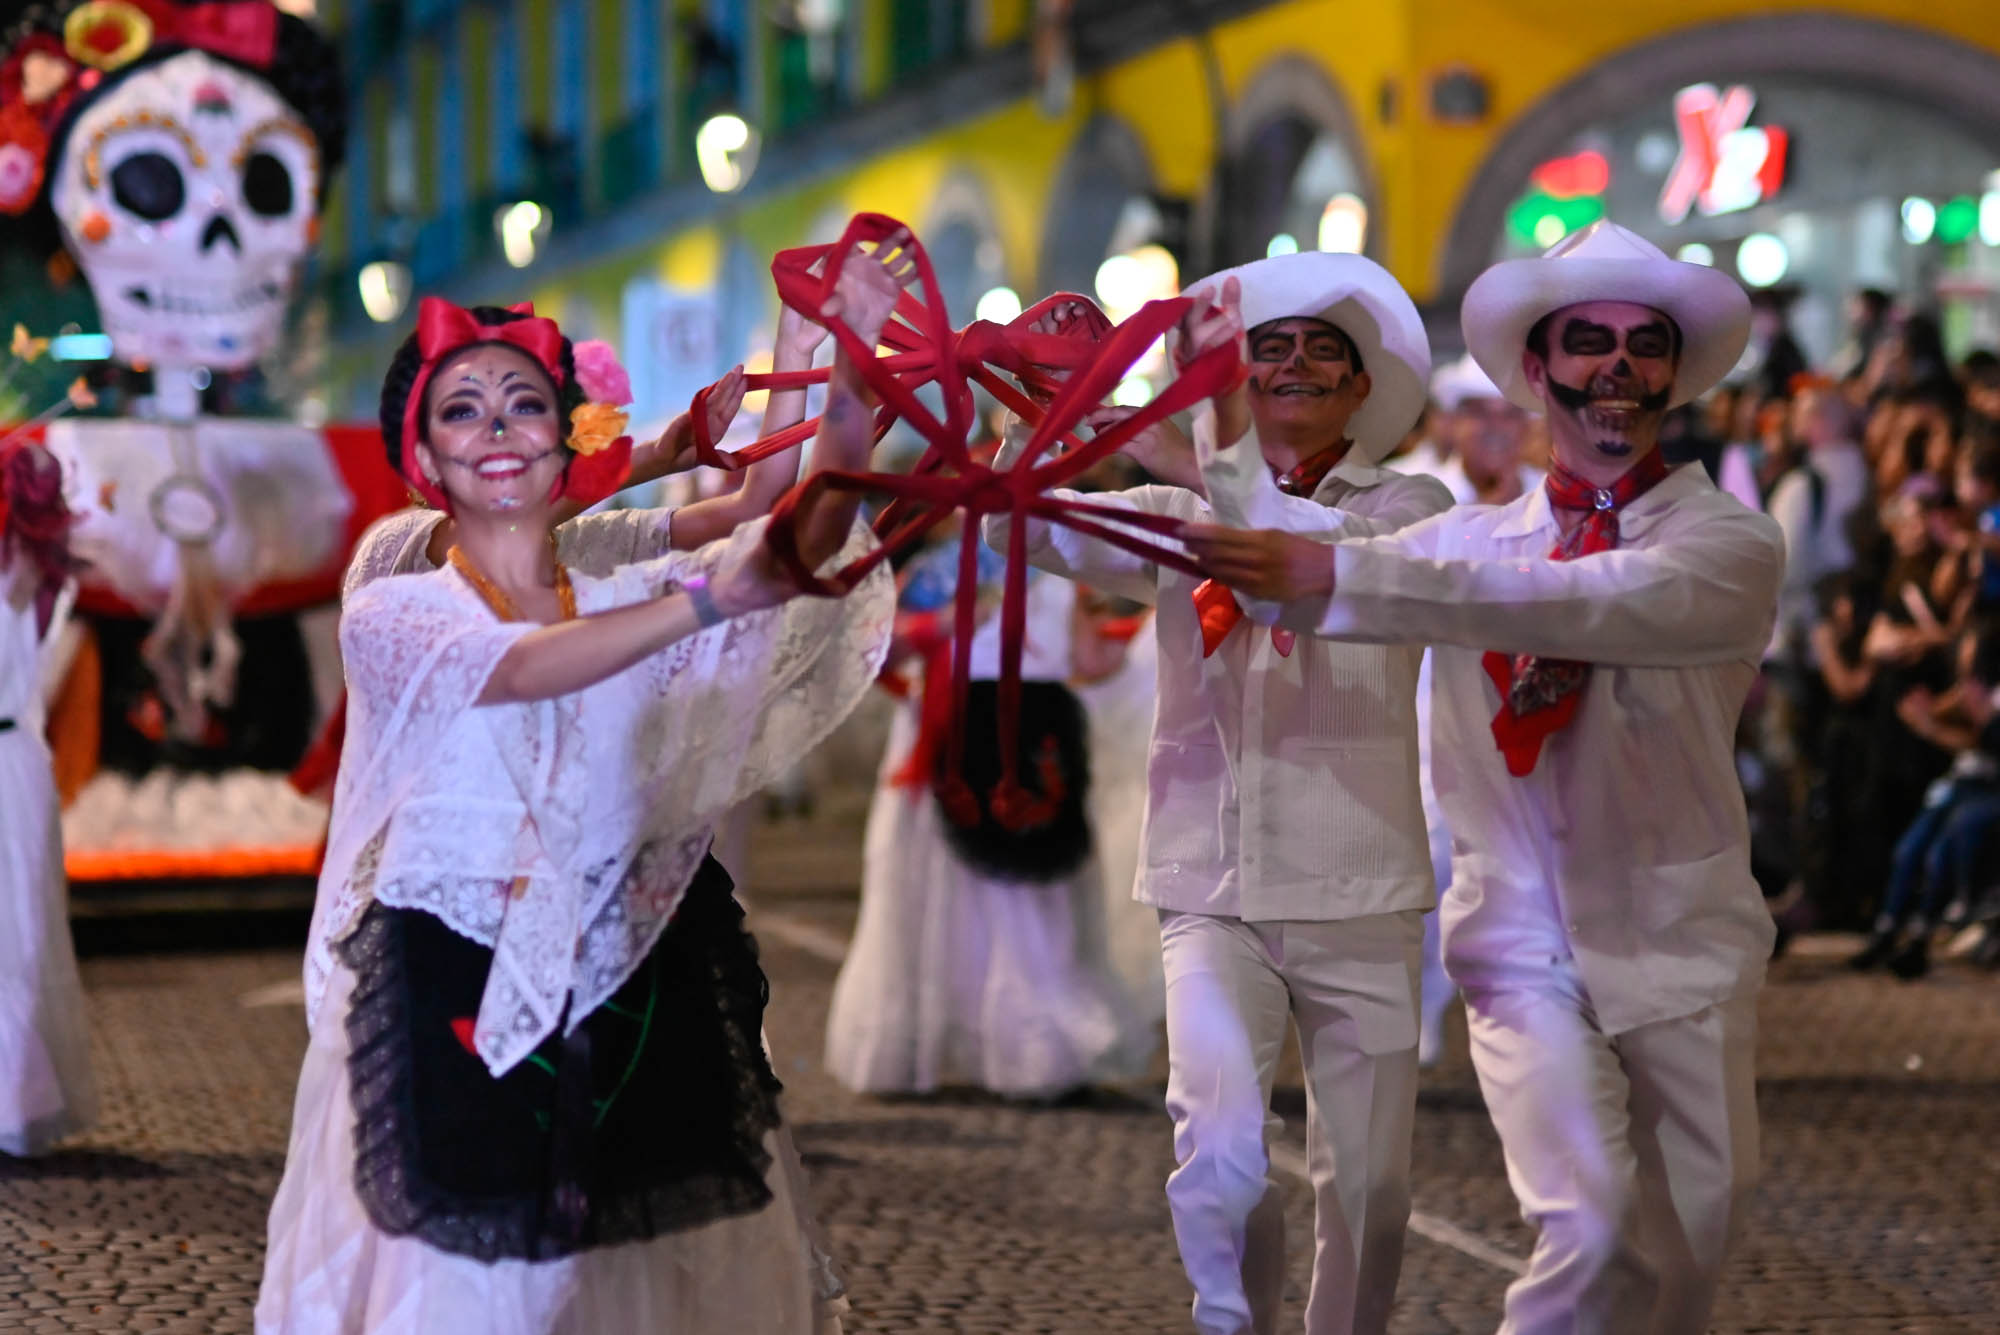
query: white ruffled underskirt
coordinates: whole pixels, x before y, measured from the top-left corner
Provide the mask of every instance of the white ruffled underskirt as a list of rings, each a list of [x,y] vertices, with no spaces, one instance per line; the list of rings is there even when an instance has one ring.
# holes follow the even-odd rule
[[[867,826],[863,891],[856,934],[835,986],[829,1013],[825,1059],[828,1070],[848,1088],[874,1094],[930,1092],[944,1086],[970,1086],[1012,1097],[1044,1098],[1099,1081],[1143,1074],[1155,1043],[1153,1027],[1111,970],[1106,951],[1101,879],[1094,863],[1048,885],[1010,882],[976,872],[955,855],[944,838],[941,815],[930,791],[878,785]],[[904,707],[891,729],[884,770],[906,757],[915,738],[914,709]]]
[[[593,1335],[614,1331],[644,1335],[736,1331],[791,1335],[838,1335],[844,1303],[825,1257],[814,1245],[796,1152],[782,1128],[770,1136],[772,1202],[756,1213],[645,1241],[595,1249],[549,1263],[512,1260],[486,1263],[382,1232],[371,1223],[353,1188],[353,1114],[347,1086],[345,1012],[354,977],[342,967],[332,979],[301,1074],[285,1171],[270,1214],[268,1247],[254,1323],[258,1335],[436,1335],[440,1332],[478,1330],[484,1335]]]

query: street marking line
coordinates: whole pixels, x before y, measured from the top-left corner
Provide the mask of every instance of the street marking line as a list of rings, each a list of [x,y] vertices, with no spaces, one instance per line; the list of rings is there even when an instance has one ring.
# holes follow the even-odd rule
[[[761,912],[750,915],[753,930],[833,964],[841,964],[847,955],[848,940],[826,927],[782,913]],[[1444,1219],[1412,1209],[1408,1225],[1410,1231],[1510,1275],[1525,1274],[1525,1262]],[[1280,1143],[1271,1145],[1269,1155],[1272,1166],[1310,1186],[1310,1174],[1304,1154],[1289,1145]]]
[[[781,913],[753,912],[751,916],[752,932],[769,936],[823,960],[838,965],[844,962],[848,947],[848,941],[838,933],[822,926]]]
[[[1488,1243],[1445,1219],[1412,1209],[1407,1226],[1410,1231],[1508,1274],[1518,1276],[1525,1273],[1526,1265],[1521,1259]],[[1269,1147],[1269,1158],[1272,1166],[1310,1186],[1310,1174],[1305,1154],[1287,1144],[1277,1143]]]
[[[304,1006],[305,1001],[303,981],[293,979],[270,984],[244,993],[238,998],[240,1007],[246,1009],[285,1006]]]

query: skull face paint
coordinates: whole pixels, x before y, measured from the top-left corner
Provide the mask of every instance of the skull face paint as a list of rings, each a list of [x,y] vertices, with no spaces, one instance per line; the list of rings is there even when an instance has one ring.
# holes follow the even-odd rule
[[[549,502],[560,488],[567,466],[558,396],[541,366],[521,350],[502,344],[476,344],[440,364],[425,387],[424,434],[417,446],[418,467],[445,492],[459,515],[487,511],[510,512]]]
[[[84,270],[119,361],[234,370],[248,367],[275,348],[317,213],[320,167],[317,141],[300,118],[264,81],[203,53],[191,50],[135,74],[81,112],[67,139],[54,173],[50,199],[68,246]]]
[[[1252,415],[1261,436],[1274,439],[1292,435],[1307,436],[1324,445],[1344,439],[1347,422],[1369,393],[1370,381],[1347,334],[1332,324],[1314,318],[1292,317],[1265,322],[1247,331],[1249,387]]]
[[[1558,454],[1614,461],[1635,459],[1654,447],[1670,400],[1679,358],[1680,334],[1671,319],[1656,309],[1634,303],[1602,301],[1564,307],[1543,319],[1522,363],[1531,385],[1547,404],[1551,440]]]

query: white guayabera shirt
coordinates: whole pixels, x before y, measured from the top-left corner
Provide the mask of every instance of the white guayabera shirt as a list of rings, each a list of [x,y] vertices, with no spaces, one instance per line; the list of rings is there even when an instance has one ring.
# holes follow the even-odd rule
[[[1193,593],[1200,581],[1059,526],[1033,520],[1028,536],[1029,560],[1038,567],[1115,594],[1155,605],[1159,688],[1148,766],[1148,804],[1135,899],[1164,909],[1261,921],[1324,921],[1430,907],[1436,898],[1417,783],[1414,697],[1421,647],[1344,645],[1301,637],[1288,657],[1277,654],[1269,634],[1246,619],[1205,659]],[[1332,469],[1311,498],[1284,496],[1270,477],[1253,433],[1203,471],[1213,507],[1188,489],[1156,485],[1086,496],[1091,503],[1186,519],[1274,527],[1323,538],[1388,533],[1447,509],[1451,497],[1438,481],[1346,461]],[[1008,520],[987,520],[987,544],[1006,551]],[[1195,423],[1198,445],[1208,432],[1205,413]]]
[[[1778,525],[1714,488],[1698,464],[1683,465],[1621,511],[1618,549],[1559,563],[1547,559],[1559,533],[1557,517],[1541,487],[1504,507],[1461,507],[1398,534],[1335,546],[1335,594],[1316,605],[1247,604],[1251,616],[1349,642],[1427,642],[1434,646],[1432,776],[1454,840],[1452,885],[1441,911],[1447,968],[1457,982],[1471,988],[1529,984],[1565,969],[1578,975],[1607,1034],[1686,1015],[1755,988],[1761,981],[1775,930],[1749,869],[1747,815],[1732,753],[1737,719],[1769,637],[1785,554]],[[1500,698],[1480,663],[1485,650],[1571,658],[1595,664],[1574,720],[1546,742],[1533,772],[1510,777],[1489,728]]]
[[[881,568],[846,599],[800,599],[705,630],[590,688],[551,700],[498,706],[475,703],[497,662],[532,625],[500,622],[455,569],[380,577],[350,591],[339,634],[349,695],[347,735],[307,957],[308,1013],[316,1022],[336,943],[353,930],[370,901],[426,911],[495,952],[473,1037],[479,1055],[497,1075],[519,1061],[560,1024],[567,1001],[572,1029],[628,977],[663,931],[709,845],[711,823],[825,737],[862,697],[878,673],[893,623],[893,584]],[[718,569],[729,550],[762,541],[761,519],[708,546],[572,577],[580,613],[589,614],[655,597],[671,582]],[[380,550],[420,550],[430,525],[402,522],[381,537]],[[838,563],[867,551],[873,540],[858,523]]]

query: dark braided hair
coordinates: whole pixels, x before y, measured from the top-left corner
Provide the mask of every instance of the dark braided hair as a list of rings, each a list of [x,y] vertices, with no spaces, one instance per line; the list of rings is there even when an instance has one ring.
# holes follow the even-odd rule
[[[397,349],[384,379],[379,404],[379,420],[391,469],[401,475],[404,464],[401,456],[403,425],[409,399],[424,361],[414,330]],[[560,360],[563,382],[556,395],[560,426],[566,452],[571,413],[587,399],[577,380],[572,341],[566,336],[562,339]],[[499,325],[530,317],[507,309],[490,306],[471,307],[470,314],[481,325]],[[439,365],[467,349],[487,345],[477,341],[452,350],[439,360]],[[419,427],[428,419],[428,402],[419,406]],[[426,398],[433,386],[425,385]],[[497,343],[493,346],[514,347],[510,344]]]
[[[323,208],[328,187],[344,159],[350,115],[338,51],[313,23],[278,10],[273,59],[269,68],[258,68],[216,53],[205,53],[265,83],[301,117],[317,142],[319,160],[318,205]],[[161,40],[128,64],[103,76],[92,89],[78,93],[51,133],[44,180],[36,206],[18,220],[8,220],[10,238],[47,258],[62,249],[61,235],[48,202],[57,175],[54,166],[66,150],[69,136],[82,111],[134,75],[195,48]],[[62,38],[64,21],[86,0],[41,0],[29,4],[0,6],[0,56],[34,32]],[[269,4],[271,0],[217,0],[221,3]]]

